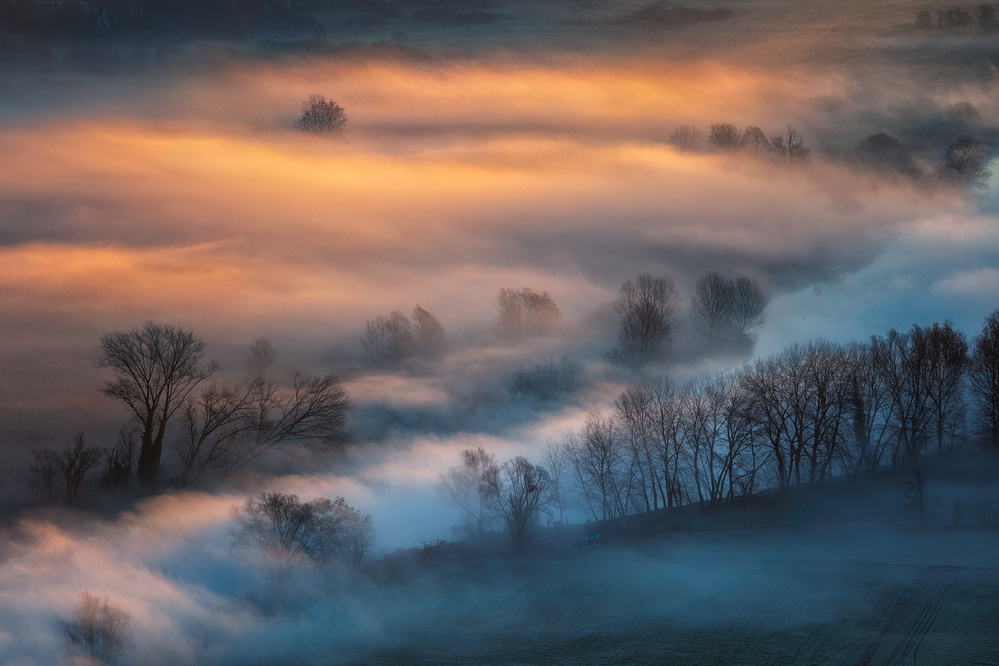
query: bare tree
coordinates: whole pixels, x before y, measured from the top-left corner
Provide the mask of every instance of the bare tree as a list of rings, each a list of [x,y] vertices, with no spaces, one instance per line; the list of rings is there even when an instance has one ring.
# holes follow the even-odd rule
[[[953,439],[963,420],[964,408],[963,392],[965,376],[968,365],[968,347],[966,335],[962,331],[954,329],[950,321],[946,321],[942,326],[935,322],[926,332],[928,352],[927,387],[931,413],[932,428],[936,436],[938,453],[942,454],[945,439],[949,434]]]
[[[749,152],[755,154],[764,154],[769,153],[771,149],[771,145],[762,129],[756,126],[747,126],[743,132],[740,141],[740,145]]]
[[[462,529],[472,534],[479,535],[484,533],[495,519],[497,510],[496,499],[498,492],[500,468],[495,461],[495,456],[480,447],[474,449],[466,449],[461,452],[459,465],[451,468],[446,474],[442,475],[436,487],[443,499],[462,510],[466,522]]]
[[[566,498],[565,487],[567,468],[567,460],[565,450],[558,442],[548,441],[541,450],[541,457],[542,465],[547,473],[550,481],[549,490],[550,498],[548,503],[558,511],[557,521],[560,526],[566,522]]]
[[[416,345],[418,353],[426,358],[436,358],[443,352],[446,341],[444,329],[434,315],[417,304],[414,308],[412,315],[414,324]]]
[[[591,517],[597,521],[627,515],[629,495],[625,490],[628,484],[627,475],[622,468],[621,447],[613,420],[602,417],[599,413],[591,412],[588,416],[581,435],[571,432],[567,433],[564,444],[572,475],[578,492]]]
[[[391,367],[396,366],[413,355],[416,350],[416,335],[412,324],[408,318],[397,310],[392,312],[386,317],[380,315],[366,322],[365,331],[362,341],[366,359],[373,367]]]
[[[944,178],[960,184],[975,188],[985,188],[993,172],[988,168],[989,162],[986,146],[978,140],[968,136],[961,136],[945,150],[942,162],[938,165],[938,171]]]
[[[914,464],[925,444],[931,417],[928,374],[929,358],[926,329],[915,324],[908,333],[900,333],[892,328],[885,337],[873,336],[871,342],[874,367],[880,375],[891,401],[891,418],[889,423],[893,436],[892,464],[897,467],[907,463]]]
[[[328,446],[342,444],[347,438],[347,424],[352,406],[351,400],[336,375],[315,376],[302,373],[294,373],[291,387],[284,388],[267,381],[256,381],[249,384],[249,422],[236,440],[238,446],[230,452],[227,468],[232,471],[243,467],[262,455],[291,442],[313,442]]]
[[[59,451],[49,449],[31,450],[36,463],[30,469],[31,477],[29,484],[39,492],[49,497],[54,497],[57,491],[62,491],[65,502],[70,505],[76,498],[89,472],[99,464],[102,455],[98,447],[86,447],[83,431],[74,436],[72,444]]]
[[[303,504],[296,495],[273,492],[262,492],[258,499],[249,498],[241,509],[234,509],[231,535],[234,545],[251,547],[261,551],[270,558],[281,561],[293,558],[297,555],[305,555],[309,547],[308,534],[312,513],[308,504]]]
[[[268,338],[264,337],[259,337],[250,345],[245,358],[245,364],[248,375],[253,378],[260,378],[265,377],[276,365],[279,357],[278,353]]]
[[[112,369],[116,378],[105,383],[102,390],[105,395],[122,402],[133,412],[142,430],[137,472],[139,481],[144,486],[152,486],[158,476],[164,438],[169,421],[182,406],[198,384],[216,372],[218,364],[214,362],[203,363],[206,345],[204,341],[193,333],[173,326],[147,321],[139,328],[128,331],[116,331],[105,334],[100,339],[101,354],[97,366]]]
[[[805,146],[803,137],[796,127],[788,124],[784,135],[776,134],[771,137],[770,144],[770,151],[779,161],[792,162],[799,161],[807,157],[811,150]]]
[[[732,292],[732,313],[734,326],[738,334],[754,339],[759,330],[765,322],[768,300],[759,282],[747,276],[739,276],[735,280]]]
[[[976,339],[970,358],[968,373],[970,390],[975,406],[975,422],[977,434],[992,447],[999,448],[999,309],[987,316],[981,333]]]
[[[711,129],[709,138],[709,142],[716,150],[731,151],[737,150],[740,146],[740,134],[734,125],[726,123],[711,125]]]
[[[643,272],[634,281],[630,279],[623,284],[613,305],[614,310],[620,317],[619,346],[615,356],[621,362],[635,366],[640,366],[663,355],[674,334],[677,323],[676,314],[680,306],[680,296],[672,280],[665,277],[655,277]]]
[[[281,386],[268,376],[278,352],[262,337],[250,346],[248,368],[253,373],[230,387],[212,384],[195,397],[186,400],[180,411],[181,428],[174,448],[180,460],[181,481],[187,483],[210,470],[230,473],[243,467],[265,454],[291,442],[315,442],[327,445],[341,444],[346,438],[346,426],[352,406],[348,395],[337,377],[331,374],[321,377],[295,373],[290,387]]]
[[[551,478],[543,467],[534,465],[522,456],[518,456],[506,462],[501,466],[497,487],[497,504],[500,514],[511,536],[515,549],[519,550],[523,543],[528,529],[536,525],[550,498]]]
[[[180,435],[174,447],[180,460],[181,482],[185,484],[211,469],[226,469],[231,465],[233,453],[238,450],[238,438],[244,435],[255,425],[252,419],[252,409],[253,385],[240,384],[233,388],[212,384],[195,399],[188,399],[180,411]]]
[[[111,491],[128,488],[132,467],[135,457],[137,442],[141,434],[134,421],[129,421],[119,425],[118,439],[115,446],[103,449],[106,466],[104,481],[106,488]]]
[[[329,134],[340,130],[347,121],[347,117],[344,108],[332,100],[327,100],[323,95],[313,94],[303,103],[303,112],[301,117],[296,121],[295,126],[299,130],[310,133],[322,135]]]
[[[505,336],[512,339],[518,339],[533,335],[541,335],[549,333],[557,325],[561,318],[561,312],[550,295],[546,292],[537,293],[526,287],[519,290],[501,289],[498,296],[498,307],[500,315],[500,328]]]
[[[357,566],[362,562],[375,538],[370,516],[361,513],[346,503],[343,497],[332,499],[321,497],[303,504],[296,495],[276,492],[264,492],[256,499],[248,499],[242,508],[234,509],[231,536],[234,545],[250,547],[259,550],[272,560],[280,562],[304,559],[323,564],[328,564],[337,561],[349,566]]]
[[[680,125],[671,133],[667,142],[681,152],[689,152],[695,149],[699,142],[701,134],[699,130],[693,125]]]
[[[734,316],[734,283],[714,271],[710,271],[697,280],[691,302],[691,308],[690,315],[695,327],[711,341],[726,334],[732,327]]]
[[[932,513],[935,508],[935,499],[929,495],[926,479],[924,473],[918,470],[913,472],[905,487],[902,501],[905,508],[919,516],[920,527],[925,527],[925,521]]]
[[[112,664],[119,658],[129,653],[133,648],[132,638],[135,630],[134,620],[128,612],[109,603],[108,596],[102,599],[85,591],[80,594],[80,601],[75,608],[75,619],[67,619],[57,616],[57,623],[67,640],[70,652],[92,659],[102,664]]]

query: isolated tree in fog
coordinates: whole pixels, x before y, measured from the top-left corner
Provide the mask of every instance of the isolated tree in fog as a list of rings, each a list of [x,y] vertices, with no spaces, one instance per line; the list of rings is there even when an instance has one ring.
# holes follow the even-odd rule
[[[102,599],[85,591],[80,596],[80,602],[75,606],[75,619],[57,618],[57,623],[65,636],[71,652],[82,657],[92,659],[101,664],[113,664],[118,658],[127,654],[133,649],[132,639],[135,629],[134,621],[131,615],[121,608],[111,605],[107,597]]]
[[[470,532],[476,534],[483,534],[495,518],[497,510],[496,501],[498,494],[500,468],[495,461],[495,456],[487,452],[480,446],[475,449],[466,449],[461,452],[459,465],[451,468],[446,474],[442,475],[437,485],[437,489],[445,501],[459,508],[464,514],[466,522],[465,528]]]
[[[296,128],[302,131],[322,135],[341,130],[347,119],[344,108],[332,100],[327,100],[323,95],[313,94],[303,104],[303,114],[295,123]]]
[[[146,486],[153,484],[158,476],[164,438],[168,423],[198,385],[217,371],[219,365],[214,362],[203,363],[206,346],[205,342],[193,333],[173,326],[147,321],[141,327],[128,331],[116,331],[105,334],[100,339],[101,355],[98,362],[99,367],[111,369],[115,375],[114,379],[105,383],[102,389],[104,394],[125,404],[134,414],[140,425],[142,431],[137,474],[140,483]]]
[[[665,277],[655,277],[643,272],[634,280],[629,279],[622,286],[612,308],[620,316],[619,347],[614,357],[626,364],[639,366],[663,356],[676,328],[676,316],[681,302],[679,294],[672,280]]]
[[[247,374],[252,378],[262,378],[267,376],[277,363],[279,356],[277,351],[267,337],[259,337],[250,345],[245,358],[245,363]]]
[[[84,435],[82,431],[74,436],[72,445],[68,445],[64,450],[40,449],[31,450],[35,463],[29,470],[30,476],[29,485],[37,491],[51,499],[61,491],[67,504],[72,503],[78,494],[90,470],[96,467],[101,459],[101,452],[96,446],[85,446]]]
[[[498,308],[500,316],[500,329],[507,338],[518,339],[528,336],[549,333],[561,319],[561,312],[550,295],[546,292],[538,293],[527,287],[517,290],[502,288],[498,296]]]
[[[512,538],[515,548],[519,548],[523,543],[528,529],[536,525],[551,498],[551,478],[544,468],[533,464],[521,455],[511,460],[504,462],[500,469],[496,491],[497,505],[501,516]]]
[[[970,187],[983,188],[987,186],[988,180],[992,175],[992,171],[988,167],[989,162],[987,150],[984,144],[978,140],[968,136],[961,136],[945,150],[943,159],[939,166],[938,170],[943,177]]]
[[[343,497],[332,499],[321,497],[307,503],[301,502],[297,495],[274,492],[265,492],[255,499],[248,499],[243,507],[234,510],[231,534],[233,545],[255,548],[273,560],[286,561],[302,558],[323,564],[329,564],[335,561],[351,566],[357,566],[362,562],[375,538],[370,516],[361,513],[346,503]]]
[[[986,442],[993,447],[999,448],[999,309],[987,316],[981,333],[976,339],[970,358],[968,373],[970,390],[975,407],[975,424],[978,435]]]
[[[680,125],[672,132],[668,138],[667,142],[681,152],[688,152],[695,149],[700,139],[701,133],[694,125]]]
[[[934,499],[929,494],[927,481],[924,472],[916,470],[905,485],[902,502],[905,508],[919,517],[921,527],[925,527],[925,520],[932,512],[935,507]]]

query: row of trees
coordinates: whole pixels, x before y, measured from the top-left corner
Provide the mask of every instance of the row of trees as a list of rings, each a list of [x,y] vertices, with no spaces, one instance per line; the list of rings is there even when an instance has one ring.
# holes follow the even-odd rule
[[[361,339],[365,361],[370,365],[377,368],[389,368],[396,367],[406,360],[416,357],[427,359],[437,358],[444,351],[446,340],[444,329],[434,315],[417,304],[413,309],[411,318],[406,317],[400,310],[393,311],[387,316],[378,316],[366,322],[364,334]]]
[[[563,521],[570,504],[599,520],[692,503],[717,504],[769,489],[784,490],[834,477],[889,467],[913,467],[921,457],[970,440],[999,450],[999,311],[988,316],[982,331],[970,347],[966,335],[947,322],[874,337],[867,343],[843,345],[821,342],[792,346],[773,356],[757,360],[737,372],[699,379],[679,387],[667,377],[641,381],[619,394],[612,414],[591,413],[582,427],[543,448],[534,487],[547,496],[534,506],[535,518],[543,511]],[[491,456],[480,450],[463,452],[463,462],[441,480],[442,493],[465,511],[479,532],[501,513],[500,498],[511,512],[510,481],[502,481]]]
[[[111,489],[128,484],[134,466],[139,484],[147,489],[157,482],[168,434],[177,460],[179,482],[187,483],[209,471],[230,472],[240,469],[270,451],[293,442],[316,442],[332,446],[345,441],[351,401],[336,375],[315,376],[295,372],[287,386],[272,379],[277,353],[265,337],[253,342],[247,355],[247,373],[232,385],[210,380],[220,368],[218,362],[206,360],[206,342],[192,332],[149,320],[136,329],[111,332],[101,336],[99,366],[111,370],[113,377],[102,386],[102,393],[125,406],[132,418],[121,427],[118,444],[102,451],[85,445],[82,431],[65,450],[40,449],[33,451],[35,464],[31,467],[30,486],[49,498],[60,496],[72,503],[90,473],[104,459],[107,466],[105,480]]]
[[[682,303],[680,293],[671,278],[643,273],[633,280],[629,279],[622,286],[612,306],[620,319],[617,349],[610,354],[612,359],[623,364],[638,367],[664,357],[679,327],[679,314]],[[697,280],[690,304],[690,317],[695,328],[710,342],[730,341],[741,338],[750,340],[764,323],[767,299],[759,282],[747,276],[727,278],[716,272],[708,272]]]
[[[744,151],[755,155],[772,157],[780,161],[791,162],[803,159],[811,152],[805,145],[803,137],[797,129],[788,123],[785,132],[773,134],[769,136],[757,126],[748,126],[741,132],[734,125],[725,123],[711,125],[708,142],[716,150],[727,152]],[[694,125],[680,125],[667,138],[668,143],[681,152],[695,151],[700,146],[701,132]]]
[[[550,295],[546,292],[538,293],[526,287],[518,290],[504,288],[500,290],[498,297],[499,323],[501,332],[506,338],[515,340],[537,335],[549,334],[561,320],[561,312]]]
[[[923,29],[937,28],[942,29],[962,29],[977,27],[984,30],[998,27],[996,6],[991,4],[983,3],[973,7],[970,12],[958,6],[951,7],[946,9],[922,10],[916,16],[916,26]]]

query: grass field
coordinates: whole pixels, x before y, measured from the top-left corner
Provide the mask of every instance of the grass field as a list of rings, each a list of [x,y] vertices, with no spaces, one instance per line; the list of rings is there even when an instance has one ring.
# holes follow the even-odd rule
[[[389,603],[401,613],[397,630],[390,629],[377,646],[359,646],[343,657],[348,663],[490,663],[861,664],[999,664],[999,567],[996,562],[999,533],[991,530],[930,530],[845,526],[822,527],[678,534],[639,548],[606,547],[577,551],[556,550],[513,560],[497,558],[439,563],[418,584],[403,585]]]

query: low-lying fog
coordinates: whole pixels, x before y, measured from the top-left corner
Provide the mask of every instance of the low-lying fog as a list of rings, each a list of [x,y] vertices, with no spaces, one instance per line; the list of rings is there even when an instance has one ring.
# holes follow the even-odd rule
[[[941,182],[935,171],[945,149],[962,134],[999,146],[999,58],[987,35],[919,32],[913,28],[919,2],[801,4],[755,0],[731,4],[732,17],[689,25],[643,24],[642,2],[492,6],[503,19],[470,27],[328,27],[329,51],[310,55],[215,44],[169,51],[162,61],[100,73],[60,63],[0,71],[0,441],[0,493],[10,503],[24,496],[31,448],[64,446],[81,429],[91,444],[110,447],[125,413],[99,392],[108,372],[96,367],[100,334],[156,319],[202,335],[229,380],[240,374],[247,345],[265,335],[279,352],[281,372],[337,373],[355,402],[348,447],[332,458],[314,450],[275,453],[245,477],[209,491],[185,491],[147,499],[115,521],[79,526],[61,513],[30,513],[0,555],[0,655],[5,663],[51,663],[61,650],[55,614],[68,615],[81,589],[111,595],[141,626],[131,663],[274,663],[294,644],[305,662],[402,658],[403,653],[367,653],[399,633],[430,631],[413,618],[453,613],[451,598],[412,588],[395,598],[384,590],[290,577],[288,594],[300,606],[264,611],[273,583],[256,563],[234,560],[228,537],[231,508],[261,490],[345,498],[373,519],[379,554],[451,534],[459,515],[441,501],[433,486],[464,448],[481,446],[502,459],[535,453],[614,399],[638,375],[607,361],[618,334],[611,304],[623,282],[643,272],[674,278],[686,305],[697,278],[710,270],[757,279],[771,299],[755,348],[706,355],[683,323],[672,358],[653,370],[686,379],[813,339],[845,341],[947,319],[973,336],[999,301],[999,187],[966,190]],[[594,594],[624,599],[634,586],[685,624],[744,614],[743,600],[773,586],[780,570],[764,552],[723,565],[707,538],[625,562],[580,560],[580,580],[591,581],[600,567],[629,572],[619,588]],[[366,367],[360,341],[367,320],[418,304],[434,314],[447,333],[444,357],[389,372]],[[564,316],[550,337],[512,344],[498,335],[497,293],[524,287],[549,293]],[[713,123],[760,126],[768,136],[797,127],[811,153],[793,164],[712,150],[706,138]],[[457,597],[471,608],[493,608],[511,636],[528,621],[568,622],[589,603],[584,593],[543,612],[503,593],[501,584],[471,580]],[[580,372],[575,392],[542,402],[510,394],[515,371],[566,357]],[[293,130],[304,99],[316,92],[343,104],[349,119],[342,132],[319,138]],[[680,152],[666,138],[680,125],[697,126],[703,135],[694,151]],[[839,598],[819,570],[781,590],[819,589]],[[898,139],[891,151],[878,152],[867,138],[882,131]],[[693,570],[663,568],[673,555]],[[797,622],[782,604],[774,621]],[[774,609],[749,603],[756,618]],[[859,558],[882,556],[865,544]],[[820,596],[805,602],[824,613]],[[554,604],[541,593],[529,603]]]

